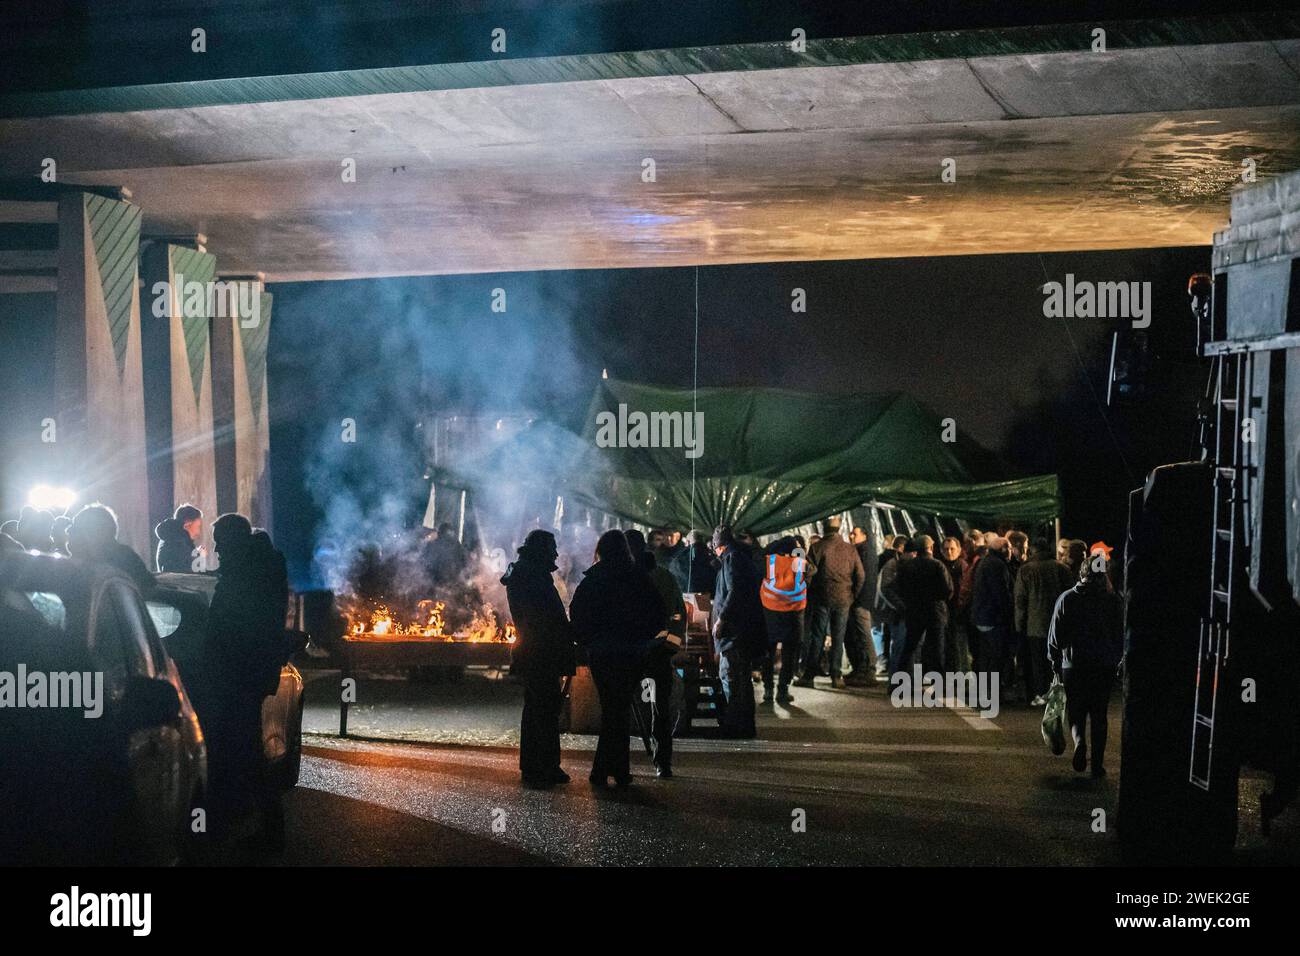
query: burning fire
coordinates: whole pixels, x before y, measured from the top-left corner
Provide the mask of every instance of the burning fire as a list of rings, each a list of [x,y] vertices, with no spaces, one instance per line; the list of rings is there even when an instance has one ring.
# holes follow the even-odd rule
[[[514,643],[518,634],[512,622],[498,627],[495,610],[486,603],[476,612],[466,626],[448,634],[444,614],[446,607],[443,601],[423,600],[417,604],[415,613],[411,619],[403,620],[398,613],[384,603],[352,608],[347,612],[350,622],[349,637],[360,639],[379,637],[481,643],[497,642]]]

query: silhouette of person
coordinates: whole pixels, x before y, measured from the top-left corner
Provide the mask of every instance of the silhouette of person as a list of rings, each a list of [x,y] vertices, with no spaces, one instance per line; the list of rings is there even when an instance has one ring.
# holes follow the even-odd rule
[[[606,787],[611,776],[621,789],[630,786],[629,737],[631,730],[631,710],[645,653],[668,619],[662,600],[646,572],[635,563],[622,530],[612,529],[602,535],[596,545],[596,563],[587,570],[575,593],[569,609],[578,644],[586,648],[601,709],[601,728],[589,781],[599,787]]]
[[[500,582],[505,585],[511,616],[519,634],[512,651],[511,672],[524,679],[525,695],[521,718],[520,769],[525,786],[544,787],[570,782],[560,765],[559,718],[562,704],[561,678],[576,671],[573,631],[551,574],[557,567],[558,550],[553,534],[539,529],[529,533]]]
[[[273,850],[283,845],[283,821],[278,789],[266,774],[261,725],[261,704],[264,697],[276,692],[281,667],[287,658],[284,629],[287,592],[281,572],[283,560],[265,535],[255,536],[247,519],[240,514],[224,514],[213,525],[213,537],[219,560],[218,580],[209,609],[207,643],[215,665],[218,698],[208,735],[210,782],[215,802],[228,828],[251,810],[259,827],[252,841]]]

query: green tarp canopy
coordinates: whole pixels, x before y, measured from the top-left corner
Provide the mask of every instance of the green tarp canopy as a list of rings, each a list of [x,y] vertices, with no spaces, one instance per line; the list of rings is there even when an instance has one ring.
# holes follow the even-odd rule
[[[985,522],[1001,518],[1024,522],[1050,521],[1060,513],[1056,475],[1002,479],[989,453],[905,393],[837,396],[755,388],[673,389],[602,379],[579,432],[553,421],[539,420],[477,460],[465,462],[441,478],[469,486],[509,478],[646,526],[709,527],[724,523],[762,535],[784,530],[874,501],[926,513]],[[687,423],[702,422],[701,440]]]

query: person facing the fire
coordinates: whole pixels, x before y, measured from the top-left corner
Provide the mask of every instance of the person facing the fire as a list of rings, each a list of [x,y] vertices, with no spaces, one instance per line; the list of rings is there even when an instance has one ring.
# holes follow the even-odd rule
[[[573,630],[552,577],[559,556],[555,538],[550,532],[539,529],[531,531],[517,550],[518,559],[510,564],[501,580],[506,589],[510,613],[519,634],[511,653],[511,672],[524,678],[524,701],[521,718],[520,769],[524,786],[542,788],[570,782],[561,765],[559,720],[562,703],[562,677],[575,674],[575,654]]]
[[[247,517],[231,513],[220,516],[212,526],[215,548],[220,559],[218,579],[209,610],[206,636],[218,681],[212,719],[204,729],[208,744],[210,784],[213,797],[227,828],[252,814],[256,829],[251,841],[274,851],[283,845],[283,818],[277,788],[266,774],[262,748],[261,707],[263,698],[277,691],[281,667],[288,656],[284,636],[287,590],[282,576],[283,558],[264,533],[256,538]]]
[[[570,610],[577,643],[586,650],[601,709],[601,728],[589,781],[602,789],[612,776],[620,789],[630,786],[629,739],[631,731],[631,710],[646,652],[657,634],[663,630],[668,618],[663,602],[646,572],[635,563],[623,531],[614,528],[602,534],[596,545],[595,564],[587,570],[574,595]]]

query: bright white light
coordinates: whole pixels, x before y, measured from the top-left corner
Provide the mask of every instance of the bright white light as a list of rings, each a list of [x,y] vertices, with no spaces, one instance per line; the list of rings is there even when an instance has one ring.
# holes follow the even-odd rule
[[[28,496],[28,504],[33,508],[54,512],[56,516],[65,512],[76,500],[77,496],[75,492],[70,489],[41,484],[32,488]]]

